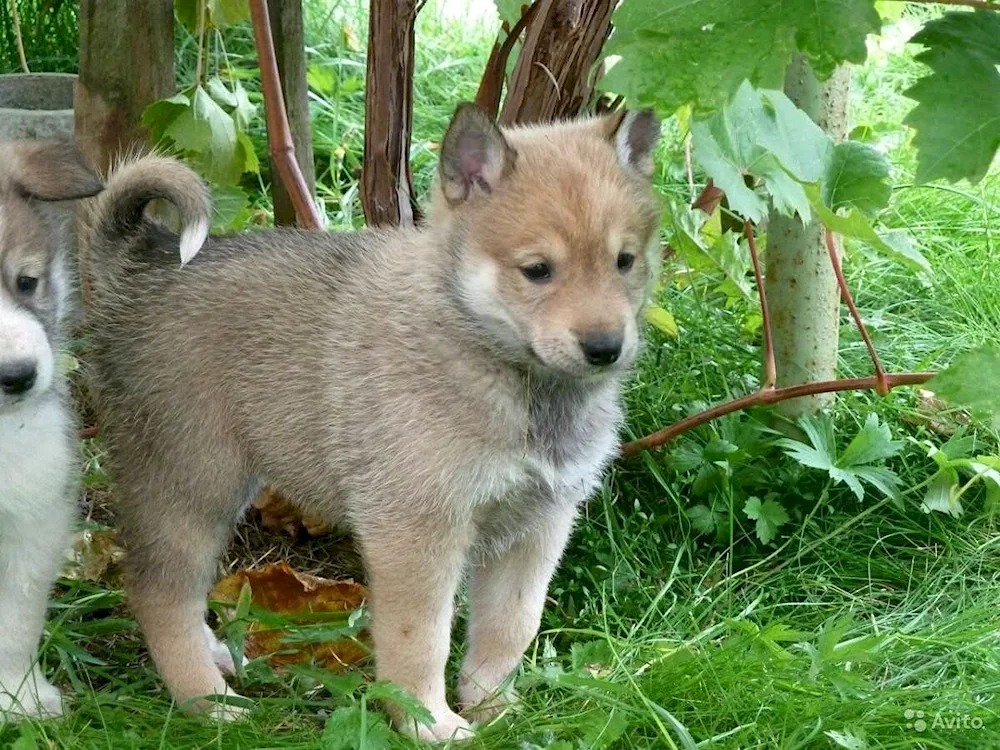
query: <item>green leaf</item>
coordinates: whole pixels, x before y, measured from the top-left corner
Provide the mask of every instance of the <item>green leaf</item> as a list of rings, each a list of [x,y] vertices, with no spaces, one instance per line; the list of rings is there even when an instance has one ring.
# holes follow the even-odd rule
[[[205,29],[221,29],[244,21],[250,18],[249,0],[175,0],[175,13],[177,18],[187,29],[190,33],[195,34],[199,32],[198,13],[199,6],[204,8]]]
[[[525,0],[494,0],[500,20],[507,23],[511,28],[515,25],[522,15],[522,6],[531,4]]]
[[[939,512],[947,514],[957,518],[961,516],[964,510],[957,496],[959,488],[959,473],[953,468],[947,467],[940,470],[934,475],[924,495],[921,506],[924,513]]]
[[[931,276],[931,265],[915,246],[903,230],[879,235],[865,216],[857,208],[853,208],[845,215],[836,213],[824,204],[820,196],[820,187],[816,185],[806,185],[805,191],[818,219],[829,229],[846,237],[860,241],[878,252],[906,265],[926,276]]]
[[[338,708],[328,718],[322,735],[321,746],[324,750],[384,750],[391,747],[394,733],[379,712],[364,709],[360,703],[352,706]]]
[[[726,294],[728,304],[740,299],[755,301],[752,284],[748,275],[751,269],[749,254],[741,245],[737,235],[730,231],[722,233],[720,221],[721,213],[719,208],[709,218],[700,210],[692,209],[689,204],[670,201],[667,214],[670,218],[670,242],[687,266],[694,271],[712,273],[721,272],[726,278],[716,290]]]
[[[824,159],[824,150],[832,147],[829,140],[805,114],[795,108],[783,93],[778,91],[756,91],[745,81],[730,103],[718,114],[692,124],[692,145],[698,162],[719,188],[725,192],[731,208],[737,213],[756,222],[762,221],[769,208],[763,197],[745,184],[744,177],[748,175],[762,179],[777,209],[788,216],[798,212],[806,222],[811,216],[809,201],[801,184],[792,176],[797,173],[818,180],[820,175],[818,168]],[[798,129],[804,133],[793,138],[789,135]]]
[[[411,718],[426,726],[431,726],[434,722],[433,714],[414,696],[394,683],[382,681],[371,683],[366,690],[366,696],[374,700],[389,701],[402,710]]]
[[[157,144],[163,140],[166,131],[177,119],[183,113],[189,109],[191,105],[190,99],[181,92],[172,97],[154,102],[147,106],[143,112],[141,120],[144,126],[150,130],[153,142]]]
[[[893,441],[888,424],[880,424],[877,414],[869,413],[864,426],[854,438],[837,461],[838,465],[844,468],[849,468],[870,463],[897,455],[902,449],[904,445],[903,441]]]
[[[245,191],[238,187],[212,184],[210,187],[212,196],[213,213],[212,222],[212,230],[218,232],[224,232],[242,229],[250,218],[249,197]]]
[[[656,106],[665,115],[686,104],[693,104],[696,113],[719,110],[747,79],[753,86],[780,89],[788,65],[797,49],[805,54],[821,79],[829,76],[837,64],[845,60],[858,63],[866,59],[866,35],[880,31],[881,21],[872,0],[648,0],[631,0],[620,4],[612,19],[614,32],[606,48],[606,54],[622,57],[599,83],[600,89],[625,95],[632,106]]]
[[[779,502],[769,499],[762,502],[757,497],[751,497],[746,502],[743,509],[745,514],[751,519],[756,521],[756,535],[763,544],[768,544],[776,537],[778,528],[790,520],[788,515],[784,508]]]
[[[917,130],[913,142],[918,152],[917,183],[924,183],[939,179],[955,182],[965,179],[974,184],[985,176],[1000,144],[1000,72],[996,69],[1000,61],[1000,14],[984,10],[973,12],[952,12],[926,23],[911,41],[928,48],[915,58],[930,68],[931,74],[921,79],[904,93],[918,103],[903,122]]]
[[[804,417],[799,423],[812,445],[788,438],[779,439],[776,443],[790,456],[802,465],[826,471],[834,482],[846,484],[859,500],[863,500],[865,493],[863,483],[871,485],[891,499],[898,499],[901,482],[897,475],[885,467],[868,465],[896,454],[902,449],[902,442],[893,441],[887,425],[881,425],[873,413],[839,458],[836,453],[832,421],[821,417]]]
[[[965,408],[980,418],[992,419],[995,424],[1000,424],[1000,348],[996,345],[990,345],[964,353],[956,359],[952,365],[929,381],[925,387],[950,404]]]
[[[233,118],[222,109],[201,86],[197,86],[191,96],[191,105],[165,130],[165,135],[173,140],[180,149],[199,155],[209,181],[233,184],[242,172],[238,151],[237,131]]]
[[[700,533],[705,534],[710,534],[715,532],[717,527],[717,523],[715,515],[709,507],[700,504],[687,509],[686,514],[691,523],[693,528]]]
[[[856,208],[864,214],[873,214],[887,206],[892,192],[891,187],[886,181],[889,176],[889,164],[885,156],[873,147],[856,141],[846,141],[836,145],[825,171],[821,187],[822,202],[834,212],[842,208]]]
[[[673,338],[678,338],[679,330],[673,315],[667,310],[659,306],[654,305],[650,305],[645,308],[644,314],[645,320],[650,324],[663,333]]]

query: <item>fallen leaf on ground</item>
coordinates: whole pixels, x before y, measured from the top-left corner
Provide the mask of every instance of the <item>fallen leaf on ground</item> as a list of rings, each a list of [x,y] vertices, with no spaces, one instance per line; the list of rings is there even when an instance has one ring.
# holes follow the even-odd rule
[[[904,422],[917,426],[925,426],[934,433],[947,437],[954,435],[958,427],[969,424],[969,417],[967,413],[955,409],[936,396],[932,391],[921,388],[918,392],[918,406],[915,413],[903,413],[902,418]]]
[[[251,605],[285,617],[297,625],[308,623],[326,633],[337,633],[337,623],[318,623],[313,615],[321,613],[350,613],[362,606],[367,596],[367,588],[351,580],[335,581],[295,571],[286,563],[282,562],[257,569],[241,570],[219,581],[209,596],[229,608],[236,606],[245,582],[251,587]],[[247,627],[244,654],[251,659],[266,656],[268,663],[275,667],[296,663],[314,664],[329,669],[342,669],[364,661],[369,654],[367,633],[361,630],[356,639],[346,636],[295,642],[296,637],[302,635],[303,631],[278,628],[253,619]]]
[[[125,551],[119,542],[117,531],[111,528],[82,530],[73,537],[72,544],[67,556],[67,563],[64,567],[63,576],[68,579],[95,582],[115,582],[121,578],[120,564],[125,557]]]
[[[297,538],[302,529],[311,537],[323,536],[331,530],[323,520],[314,516],[304,515],[302,511],[273,487],[266,487],[251,504],[261,513],[261,521],[265,528],[275,531],[283,531],[293,538]]]

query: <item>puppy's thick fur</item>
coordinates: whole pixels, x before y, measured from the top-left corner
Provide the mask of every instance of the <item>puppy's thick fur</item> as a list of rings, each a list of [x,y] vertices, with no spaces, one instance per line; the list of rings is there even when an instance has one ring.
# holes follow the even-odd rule
[[[72,145],[54,142],[13,142],[0,144],[0,722],[26,715],[43,716],[59,715],[62,703],[59,691],[44,678],[35,661],[44,622],[48,596],[64,553],[73,516],[76,464],[72,422],[65,385],[58,374],[57,360],[68,297],[66,265],[72,214],[65,202],[95,194],[103,186]]]
[[[94,269],[93,372],[113,472],[121,491],[121,516],[130,566],[129,596],[161,674],[177,700],[210,709],[203,697],[228,691],[204,633],[205,598],[220,553],[260,481],[273,482],[311,514],[351,527],[361,547],[369,579],[378,676],[408,689],[432,711],[434,726],[415,728],[422,738],[446,738],[469,727],[446,701],[445,672],[456,588],[466,572],[472,615],[458,695],[460,706],[483,717],[502,705],[501,688],[536,633],[548,585],[581,504],[593,491],[617,446],[620,386],[640,346],[640,314],[658,267],[658,208],[648,181],[659,124],[649,112],[501,132],[481,110],[463,104],[443,140],[439,178],[427,227],[415,230],[315,233],[286,230],[212,238],[183,269],[177,263],[179,245],[190,247],[209,210],[204,188],[194,175],[172,161],[146,158],[122,166],[95,204],[90,241]],[[142,216],[143,205],[155,196],[177,204],[188,231],[180,239]]]

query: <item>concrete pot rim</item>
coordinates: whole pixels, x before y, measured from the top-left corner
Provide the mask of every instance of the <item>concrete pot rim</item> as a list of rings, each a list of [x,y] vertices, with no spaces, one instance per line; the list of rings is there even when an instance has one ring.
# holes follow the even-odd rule
[[[75,83],[78,78],[76,74],[69,73],[49,72],[25,73],[12,73],[0,74],[0,87],[6,80],[28,80],[33,79],[51,82],[66,82]],[[17,113],[22,117],[28,113],[36,113],[40,115],[73,115],[73,107],[56,109],[32,109],[0,106],[0,116],[10,113]]]

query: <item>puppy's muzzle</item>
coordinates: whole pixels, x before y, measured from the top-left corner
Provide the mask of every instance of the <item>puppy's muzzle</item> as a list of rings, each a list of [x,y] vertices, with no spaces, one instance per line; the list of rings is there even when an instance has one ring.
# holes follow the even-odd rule
[[[9,363],[0,364],[0,392],[6,395],[17,396],[25,394],[33,388],[37,379],[37,368],[36,363],[27,361],[17,361]]]
[[[609,366],[617,362],[621,355],[624,339],[623,333],[614,331],[596,331],[579,336],[579,344],[588,363],[597,367],[604,367]]]

